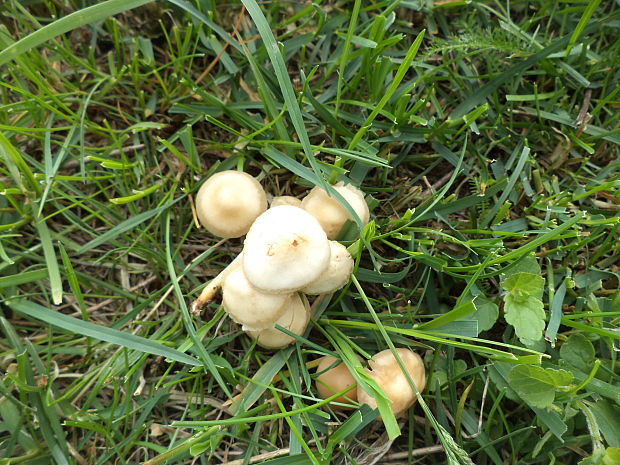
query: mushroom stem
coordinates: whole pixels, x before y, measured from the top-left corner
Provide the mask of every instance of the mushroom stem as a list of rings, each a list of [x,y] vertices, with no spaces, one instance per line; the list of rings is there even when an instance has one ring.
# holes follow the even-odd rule
[[[191,307],[191,313],[195,315],[199,314],[204,306],[213,299],[222,286],[224,280],[234,265],[240,261],[243,253],[241,253],[213,279],[205,286],[197,299],[192,302]]]

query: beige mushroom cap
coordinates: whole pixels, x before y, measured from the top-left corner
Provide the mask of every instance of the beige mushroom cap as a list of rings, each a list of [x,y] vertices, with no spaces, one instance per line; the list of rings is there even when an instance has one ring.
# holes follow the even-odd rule
[[[336,239],[340,231],[347,220],[352,220],[351,216],[338,200],[330,196],[322,187],[315,186],[302,201],[302,208],[314,216],[320,223],[330,240]],[[369,219],[369,210],[364,198],[363,192],[349,184],[345,185],[342,181],[331,187],[343,196],[355,211],[364,225],[368,223]]]
[[[267,201],[265,191],[257,180],[249,174],[242,172],[230,170],[216,173],[207,180],[198,191],[196,198],[196,213],[201,224],[210,232],[215,235],[226,238],[235,238],[246,234],[256,218],[267,209]]]
[[[222,285],[222,301],[224,309],[234,321],[252,329],[260,329],[269,327],[285,312],[291,298],[291,294],[270,294],[262,292],[251,285],[247,280],[240,262],[227,273]]]
[[[302,294],[295,293],[288,301],[284,313],[274,322],[296,335],[302,335],[306,328],[310,318],[310,307],[307,298]],[[294,338],[275,328],[273,322],[271,327],[259,331],[247,330],[246,333],[252,338],[257,340],[257,344],[266,349],[278,349],[283,348],[296,341]]]
[[[367,374],[376,381],[391,401],[391,408],[396,416],[401,415],[418,400],[415,393],[410,385],[400,366],[389,349],[375,354],[369,364],[370,369],[366,369]],[[406,367],[419,392],[423,391],[426,381],[425,368],[421,357],[407,348],[398,348],[396,351]],[[376,400],[363,390],[358,388],[358,398],[360,403],[367,404],[373,408],[377,407]]]
[[[331,252],[328,240],[320,225],[314,217],[302,209],[294,206],[277,206],[268,210],[257,218],[246,236],[243,254],[243,269],[248,280],[255,287],[265,292],[288,293],[298,290],[315,280],[327,269]]]
[[[327,269],[319,277],[319,278],[303,288],[302,291],[306,294],[315,295],[331,293],[343,287],[349,280],[354,267],[354,262],[353,258],[345,246],[336,241],[329,241],[331,251],[330,260]]]
[[[315,380],[315,384],[320,397],[325,399],[357,383],[355,379],[345,364],[341,362],[333,368],[326,370],[338,360],[330,356],[325,356],[320,359],[320,362],[315,372],[320,373]],[[333,402],[346,403],[350,403],[350,400],[357,401],[357,389],[352,389],[342,396],[337,397]],[[331,407],[336,410],[352,408],[354,407],[347,407],[332,405]]]
[[[291,196],[276,196],[272,199],[270,207],[273,208],[277,206],[288,205],[290,206],[301,207],[301,200],[295,197]]]

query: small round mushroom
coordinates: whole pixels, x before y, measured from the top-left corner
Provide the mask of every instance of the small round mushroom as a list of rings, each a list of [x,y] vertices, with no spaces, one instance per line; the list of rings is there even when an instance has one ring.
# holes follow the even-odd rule
[[[352,220],[351,216],[338,200],[328,195],[327,191],[320,187],[315,186],[302,201],[302,208],[312,214],[320,223],[330,240],[336,239],[340,231],[347,220]],[[345,185],[342,181],[331,187],[343,196],[355,211],[364,225],[368,223],[369,219],[369,210],[364,198],[363,192],[349,184]]]
[[[329,264],[324,273],[317,279],[302,289],[303,294],[315,295],[331,293],[343,287],[349,280],[354,267],[354,262],[353,258],[345,246],[336,241],[329,241],[331,251]]]
[[[417,401],[417,397],[391,350],[387,349],[374,355],[366,372],[383,390],[391,402],[391,408],[396,416],[400,416]],[[407,369],[419,392],[423,391],[426,381],[425,368],[421,357],[407,348],[397,348],[397,353]],[[358,389],[358,399],[361,404],[367,404],[373,408],[377,407],[376,400],[362,389]]]
[[[355,379],[345,364],[341,362],[333,368],[327,369],[338,361],[335,357],[325,356],[320,359],[319,365],[317,366],[316,373],[320,373],[315,380],[315,384],[320,397],[325,399],[358,383]],[[351,389],[345,394],[334,399],[333,402],[344,403],[349,403],[357,400],[357,389]],[[335,410],[343,410],[353,408],[336,405],[330,406]]]
[[[273,208],[277,206],[288,205],[290,206],[301,207],[301,200],[295,197],[291,196],[275,196],[271,202],[270,208]]]
[[[292,297],[292,294],[270,294],[262,292],[251,285],[247,279],[240,262],[228,272],[222,286],[222,303],[225,310],[234,321],[251,329],[262,329],[270,326],[285,312]]]
[[[291,332],[298,335],[302,335],[307,327],[310,317],[310,308],[308,300],[303,294],[294,293],[287,302],[284,313],[268,328],[257,331],[253,330],[247,330],[246,333],[253,339],[257,340],[257,344],[264,348],[273,350],[283,348],[296,341],[294,338],[274,327],[276,323]]]
[[[217,293],[220,289],[229,272],[235,268],[241,262],[243,251],[237,257],[203,288],[199,296],[191,305],[191,312],[196,315],[198,315],[204,306],[215,297]]]
[[[244,244],[243,259],[243,270],[248,280],[256,288],[269,293],[289,293],[300,289],[318,278],[328,267],[330,255],[329,241],[317,220],[303,209],[292,206],[277,206],[268,210],[257,218],[247,234]]]
[[[212,234],[225,238],[235,238],[246,234],[256,218],[267,209],[267,200],[265,191],[257,180],[247,173],[230,170],[215,173],[201,186],[196,197],[196,213],[201,224]]]

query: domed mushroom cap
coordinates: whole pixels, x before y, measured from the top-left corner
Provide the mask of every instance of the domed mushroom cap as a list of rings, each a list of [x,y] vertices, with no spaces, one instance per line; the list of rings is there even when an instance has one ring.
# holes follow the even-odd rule
[[[291,294],[271,294],[265,293],[253,287],[246,278],[240,262],[227,273],[222,286],[222,301],[224,309],[234,321],[252,329],[261,329],[271,326],[284,313],[291,298]]]
[[[320,275],[318,279],[314,281],[301,290],[306,294],[315,295],[331,293],[343,287],[349,280],[354,267],[354,262],[353,258],[345,246],[336,241],[329,241],[331,252],[329,264],[325,272]]]
[[[201,186],[196,197],[196,213],[201,224],[210,232],[215,235],[226,238],[235,238],[246,234],[255,219],[267,209],[267,201],[265,191],[257,180],[249,174],[242,172],[230,170],[217,173],[212,176]]]
[[[295,293],[288,301],[283,314],[274,322],[295,334],[300,335],[305,331],[310,318],[309,302],[305,296],[301,294]],[[253,339],[257,340],[257,344],[266,349],[278,349],[283,348],[296,341],[294,338],[277,329],[273,326],[259,331],[247,330],[246,333]]]
[[[273,208],[277,206],[288,205],[290,206],[301,207],[301,200],[295,197],[291,196],[275,196],[271,202],[270,208]]]
[[[330,356],[325,356],[320,359],[320,362],[316,369],[316,373],[320,373],[315,380],[315,384],[320,397],[325,399],[357,383],[355,379],[345,364],[341,362],[332,368],[328,369],[331,366],[338,360]],[[352,389],[343,396],[338,397],[332,402],[346,403],[357,400],[357,389]],[[334,405],[332,408],[336,410],[348,408]]]
[[[367,374],[376,381],[391,401],[390,405],[395,415],[399,416],[417,401],[416,395],[397,361],[389,348],[373,356],[373,360],[369,362],[370,369],[366,369]],[[426,381],[425,368],[419,355],[406,348],[398,348],[396,351],[406,367],[419,392],[423,391]],[[358,398],[360,403],[367,404],[373,408],[377,407],[376,400],[363,390],[358,388]]]
[[[329,196],[327,192],[322,187],[315,186],[302,201],[302,208],[312,214],[319,222],[325,231],[330,240],[336,239],[340,231],[347,220],[352,220],[351,216],[340,202],[334,198]],[[342,195],[355,211],[364,225],[368,223],[369,219],[369,210],[364,198],[363,192],[349,184],[345,185],[342,181],[332,187]]]
[[[268,210],[257,218],[247,234],[244,244],[243,259],[243,270],[248,280],[255,287],[265,292],[286,293],[295,291],[314,281],[327,269],[330,256],[330,248],[328,240],[320,225],[314,217],[300,208],[291,206],[278,206]]]

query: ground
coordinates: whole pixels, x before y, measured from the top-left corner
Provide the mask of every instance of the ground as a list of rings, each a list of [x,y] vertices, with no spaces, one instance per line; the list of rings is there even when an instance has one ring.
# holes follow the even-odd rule
[[[206,0],[5,0],[0,6],[0,388],[0,464],[372,464],[620,464],[620,372],[618,354],[620,235],[620,5],[611,1],[417,1],[217,2]],[[372,215],[364,229],[352,222],[338,237],[356,259],[355,275],[342,291],[312,299],[313,318],[305,334],[286,350],[264,351],[227,317],[217,297],[198,313],[189,307],[204,286],[242,250],[244,238],[223,240],[199,227],[193,199],[205,178],[227,168],[255,175],[270,196],[291,195],[301,198],[314,186],[346,181],[363,190]],[[403,418],[395,419],[363,369],[374,353],[409,346],[424,358],[428,377],[423,397]],[[383,421],[366,405],[340,413],[317,395],[315,368],[322,354],[341,358],[359,383],[377,396]]]

